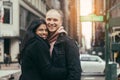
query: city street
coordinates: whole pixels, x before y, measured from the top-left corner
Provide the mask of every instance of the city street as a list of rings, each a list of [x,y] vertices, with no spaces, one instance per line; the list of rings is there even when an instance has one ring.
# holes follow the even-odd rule
[[[105,75],[101,74],[89,73],[82,73],[82,75],[81,80],[105,80]],[[120,68],[118,68],[117,71],[117,75],[120,74]]]
[[[86,0],[72,0],[0,0],[0,80],[17,80],[21,74],[21,66],[25,65],[25,69],[27,68],[35,72],[33,73],[26,77],[33,79],[36,72],[42,72],[36,69],[38,65],[42,66],[42,64],[47,65],[47,59],[50,60],[52,66],[58,66],[60,67],[65,65],[72,66],[70,70],[80,71],[79,68],[81,67],[82,72],[81,80],[116,80],[120,74],[120,0]],[[39,35],[41,38],[45,39],[46,44],[40,47],[32,46],[36,40],[36,34],[38,39]],[[37,19],[41,19],[45,20],[45,29],[43,34],[43,29],[38,29],[41,25],[36,24],[32,25],[31,21],[36,21]],[[49,53],[50,58],[43,55],[44,51]],[[54,12],[48,14],[50,9],[55,9],[55,15]],[[19,59],[20,59],[24,64],[18,64]],[[56,76],[51,74],[44,77],[49,77],[49,76],[53,77]],[[70,72],[68,67],[66,67],[66,71]],[[22,67],[22,72],[25,72],[24,67]],[[72,77],[76,78],[74,72]],[[30,36],[25,33],[30,32]],[[37,34],[37,31],[40,31],[40,34]],[[76,47],[73,43],[73,40],[76,44]],[[75,55],[80,53],[80,56]],[[29,74],[29,71],[24,74]],[[79,51],[75,48],[78,47]],[[66,38],[68,35],[70,38]],[[31,45],[25,45],[29,43]],[[48,70],[49,68],[44,67]],[[72,42],[68,41],[72,40]],[[12,77],[13,79],[9,79]],[[31,48],[25,48],[30,47]],[[42,21],[37,21],[40,22]],[[54,73],[55,74],[58,72]]]
[[[19,69],[18,64],[11,64],[11,66],[7,67],[6,68],[3,64],[0,71],[0,80],[8,79],[11,75],[11,74],[14,75],[15,80],[19,80],[18,79],[20,75],[20,67]],[[105,76],[103,74],[97,73],[99,74],[95,73],[82,73],[82,75],[81,80],[105,80]],[[117,69],[117,74],[119,74],[120,73],[120,69]]]
[[[104,74],[94,73],[82,73],[82,77],[81,80],[105,80],[105,75]]]

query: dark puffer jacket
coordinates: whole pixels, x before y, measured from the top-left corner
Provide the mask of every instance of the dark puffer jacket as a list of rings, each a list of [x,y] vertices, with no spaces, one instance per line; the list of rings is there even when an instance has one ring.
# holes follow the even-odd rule
[[[53,64],[57,67],[64,68],[67,70],[67,75],[65,79],[63,80],[80,80],[81,76],[81,66],[79,58],[79,49],[77,45],[74,40],[70,38],[66,35],[62,33],[63,34],[60,34],[54,46],[54,48],[52,54],[52,60]]]
[[[57,80],[59,79],[63,80],[64,77],[66,73],[65,69],[57,68],[53,67],[50,63],[50,59],[49,48],[45,41],[44,39],[43,41],[43,39],[36,36],[37,37],[35,37],[29,41],[26,47],[23,51],[22,58],[22,65],[21,63],[22,70],[22,74],[20,78],[20,80]]]

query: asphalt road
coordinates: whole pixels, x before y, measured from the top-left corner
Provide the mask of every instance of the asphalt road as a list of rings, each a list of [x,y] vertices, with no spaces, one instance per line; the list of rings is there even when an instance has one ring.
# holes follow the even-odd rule
[[[81,80],[105,80],[105,76],[82,76]]]
[[[84,74],[83,76],[82,74],[81,80],[105,80],[105,75],[101,74],[103,75],[99,74]]]
[[[95,76],[91,75],[92,76],[88,75],[83,75],[85,76],[82,76],[81,80],[105,80],[105,76],[101,75],[93,75]]]

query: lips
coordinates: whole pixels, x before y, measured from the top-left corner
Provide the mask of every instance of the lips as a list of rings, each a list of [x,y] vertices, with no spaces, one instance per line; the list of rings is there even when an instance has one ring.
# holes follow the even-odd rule
[[[48,37],[46,35],[42,35],[42,38],[46,39]]]
[[[48,23],[47,25],[48,27],[52,26],[53,27],[57,27],[57,24],[52,24]]]

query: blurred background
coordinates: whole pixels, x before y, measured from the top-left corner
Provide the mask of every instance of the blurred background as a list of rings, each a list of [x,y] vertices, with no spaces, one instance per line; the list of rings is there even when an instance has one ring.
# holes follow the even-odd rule
[[[99,56],[100,57],[107,62],[108,62],[109,59],[115,61],[120,50],[120,22],[119,24],[120,18],[120,0],[0,0],[0,61],[1,69],[6,69],[4,63],[5,65],[5,59],[7,56],[10,63],[10,64],[17,63],[17,55],[19,55],[21,42],[25,33],[28,24],[34,19],[39,17],[45,19],[45,15],[48,10],[52,8],[58,9],[62,10],[64,14],[64,18],[63,25],[66,31],[68,32],[69,36],[76,40],[80,49],[80,54],[84,54],[86,53]],[[18,64],[16,69],[20,69]],[[13,69],[15,68],[14,66]]]

